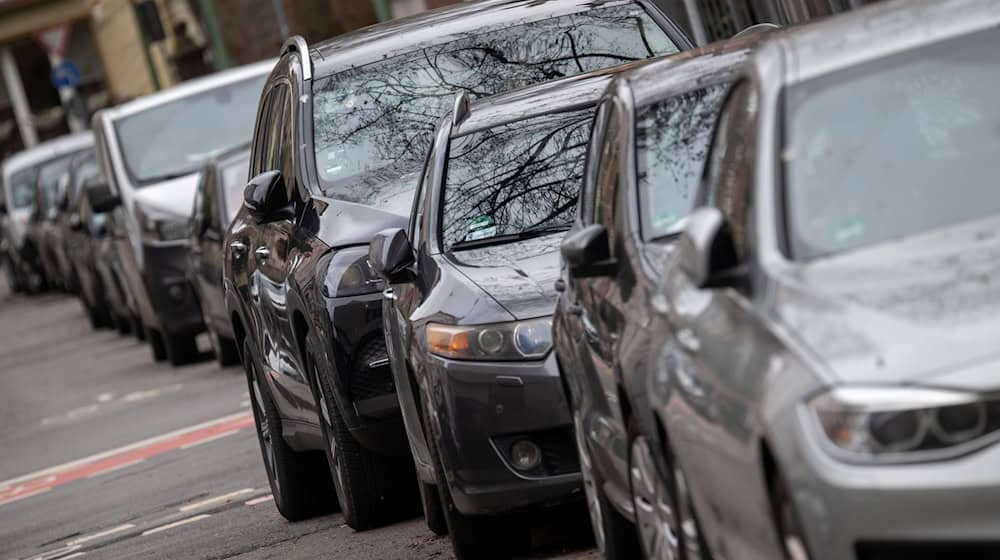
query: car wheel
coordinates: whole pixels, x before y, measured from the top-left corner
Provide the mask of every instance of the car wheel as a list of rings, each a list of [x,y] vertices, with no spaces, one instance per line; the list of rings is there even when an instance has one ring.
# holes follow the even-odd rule
[[[433,415],[429,409],[429,399],[424,394],[421,405],[425,433],[437,480],[437,489],[439,500],[456,560],[470,560],[475,559],[496,560],[509,558],[529,545],[530,535],[526,527],[521,526],[510,516],[465,515],[454,505],[434,431],[431,425]]]
[[[234,340],[222,337],[206,321],[206,327],[216,360],[221,367],[228,367],[239,363],[239,354],[237,350],[237,346]]]
[[[777,513],[777,525],[779,536],[783,546],[786,560],[807,560],[811,558],[806,545],[805,537],[800,524],[798,515],[783,479],[780,475],[776,475],[772,484],[772,500]]]
[[[167,360],[167,350],[163,336],[159,330],[153,329],[145,329],[145,338],[148,339],[153,359],[156,362],[161,362]]]
[[[580,459],[581,475],[596,546],[606,560],[614,560],[638,557],[639,547],[634,527],[612,506],[603,493],[600,477],[595,469],[591,451],[586,437],[580,412],[575,412],[573,425]]]
[[[121,316],[117,315],[112,312],[114,326],[117,331],[120,335],[126,335],[131,334],[132,328],[132,324],[128,319]]]
[[[347,525],[358,531],[366,530],[408,517],[416,512],[415,472],[412,464],[408,459],[384,456],[371,451],[360,445],[349,432],[334,398],[332,383],[326,376],[319,373],[316,362],[311,356],[307,356],[307,363],[313,377],[321,420],[321,425],[326,443],[325,449],[339,504]]]
[[[243,356],[252,410],[261,451],[274,501],[280,514],[290,521],[302,520],[332,511],[336,501],[333,495],[333,489],[322,455],[314,452],[296,453],[287,444],[281,434],[281,420],[267,384],[257,367],[251,353],[249,342],[245,342]]]
[[[192,336],[175,335],[168,333],[163,334],[165,347],[168,359],[172,366],[181,366],[190,364],[195,362],[200,358],[196,341],[196,337]]]
[[[436,535],[443,536],[448,534],[448,528],[437,485],[417,480],[420,493],[425,520],[429,529]]]
[[[636,528],[644,558],[651,560],[681,560],[681,524],[675,491],[670,480],[664,480],[655,464],[648,439],[641,434],[631,440],[629,458],[629,471],[633,504],[635,510]]]

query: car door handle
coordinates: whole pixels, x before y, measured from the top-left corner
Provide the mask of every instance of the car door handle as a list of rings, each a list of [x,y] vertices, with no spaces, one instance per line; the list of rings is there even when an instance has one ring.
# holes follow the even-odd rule
[[[247,246],[243,243],[239,241],[234,241],[229,244],[230,249],[235,253],[239,255],[246,252]]]
[[[261,246],[256,249],[254,254],[257,258],[262,259],[266,259],[270,256],[270,252],[267,247]]]
[[[695,333],[690,328],[682,328],[677,331],[676,338],[681,347],[682,347],[689,352],[696,353],[700,351],[701,347],[700,341]]]

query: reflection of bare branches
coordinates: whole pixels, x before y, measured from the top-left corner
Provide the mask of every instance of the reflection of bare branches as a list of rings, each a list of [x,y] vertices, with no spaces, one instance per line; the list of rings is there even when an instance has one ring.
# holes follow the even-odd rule
[[[371,191],[371,181],[359,177],[389,165],[398,169],[419,168],[440,117],[447,111],[456,93],[462,91],[477,98],[544,81],[599,69],[651,56],[677,51],[665,34],[651,32],[658,28],[639,6],[626,4],[591,9],[585,12],[503,28],[480,30],[466,34],[453,41],[342,72],[317,85],[314,102],[316,150],[321,179],[332,196],[367,203],[379,194]]]
[[[495,228],[491,235],[514,233],[533,226],[568,223],[572,219],[582,179],[584,159],[592,115],[590,109],[545,116],[501,126],[453,141],[448,167],[444,197],[444,234],[446,246],[460,241],[481,225],[482,217],[489,217],[488,225]]]

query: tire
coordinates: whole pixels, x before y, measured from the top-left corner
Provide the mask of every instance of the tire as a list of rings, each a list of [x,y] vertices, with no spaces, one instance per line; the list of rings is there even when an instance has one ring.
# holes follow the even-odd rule
[[[639,431],[633,421],[629,428],[629,473],[631,494],[636,517],[636,528],[643,558],[650,560],[712,560],[698,519],[693,509],[690,489],[686,478],[668,446],[661,450],[646,436]],[[662,461],[658,463],[652,454],[663,453]],[[668,472],[663,472],[659,464],[663,465]]]
[[[444,536],[448,534],[448,528],[437,485],[423,482],[418,479],[418,487],[420,491],[423,512],[426,523],[428,527],[435,535]]]
[[[574,431],[580,459],[581,472],[586,499],[596,546],[606,560],[617,560],[639,558],[640,548],[635,526],[619,513],[606,497],[603,490],[603,482],[599,473],[595,470],[590,447],[584,431],[580,412],[574,410],[573,417]]]
[[[439,500],[450,538],[454,554],[457,560],[502,560],[511,558],[514,554],[522,552],[530,545],[530,536],[527,527],[520,526],[512,516],[467,515],[460,512],[455,505],[451,495],[437,443],[430,421],[430,413],[426,408],[427,398],[422,398],[421,412],[424,417],[425,432],[436,475]]]
[[[220,367],[226,367],[235,365],[240,363],[240,359],[236,342],[234,340],[220,336],[215,329],[206,323],[207,329],[214,355]]]
[[[163,333],[163,339],[167,357],[168,360],[172,366],[177,367],[190,364],[199,360],[199,354],[195,336],[174,335],[169,333]]]
[[[148,339],[153,359],[156,362],[166,361],[168,357],[165,342],[162,333],[155,329],[145,330],[145,338]]]
[[[785,560],[810,560],[811,556],[807,546],[799,516],[792,500],[786,484],[780,473],[775,473],[772,478],[770,491],[772,503],[775,513],[777,530],[784,553]]]
[[[132,326],[131,322],[127,319],[117,315],[113,315],[113,319],[114,327],[120,335],[127,335],[131,334],[132,330]]]
[[[307,356],[307,364],[316,388],[315,395],[320,413],[320,422],[326,443],[325,447],[330,473],[335,485],[338,502],[346,524],[356,531],[364,531],[414,516],[419,511],[415,469],[410,458],[384,456],[363,447],[349,432],[333,396],[332,382],[324,375],[319,374],[315,360]]]
[[[138,341],[144,342],[148,339],[146,331],[140,319],[132,315],[129,320],[131,324],[131,331]],[[156,361],[161,361],[165,359],[165,348],[164,351],[163,357]]]
[[[322,454],[315,452],[297,453],[291,449],[280,434],[281,420],[267,384],[257,367],[251,353],[249,342],[244,342],[244,365],[258,440],[274,501],[280,514],[289,521],[298,521],[332,512],[337,502],[327,466]]]

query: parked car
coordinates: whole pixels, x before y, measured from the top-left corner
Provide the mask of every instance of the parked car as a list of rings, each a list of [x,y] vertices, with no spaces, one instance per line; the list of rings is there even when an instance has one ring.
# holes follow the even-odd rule
[[[459,90],[483,96],[538,82],[688,48],[689,43],[652,4],[627,2],[586,4],[573,0],[532,1],[469,2],[348,34],[309,48],[299,37],[288,42],[263,94],[255,132],[246,204],[227,232],[224,278],[227,305],[248,374],[265,462],[279,511],[288,519],[300,519],[323,509],[323,479],[306,451],[325,450],[346,523],[357,530],[378,526],[409,511],[416,484],[386,351],[381,315],[382,283],[368,265],[368,243],[378,230],[405,225],[421,161],[431,141],[434,127]]]
[[[1000,244],[1000,191],[987,186],[1000,172],[1000,107],[996,102],[1000,14],[994,1],[890,1],[792,31],[759,49],[726,99],[710,151],[698,208],[690,215],[654,307],[652,355],[656,368],[647,392],[664,437],[666,469],[649,471],[663,490],[665,504],[689,504],[707,549],[702,556],[772,559],[997,558],[1000,548],[996,533],[1000,420],[997,291]],[[674,534],[689,534],[661,517]],[[819,47],[834,36],[837,48]]]
[[[240,363],[238,350],[229,315],[225,306],[222,279],[222,268],[224,257],[223,235],[242,205],[244,189],[247,183],[250,155],[249,146],[243,145],[214,158],[203,167],[195,196],[191,229],[189,275],[199,301],[203,317],[217,361],[224,367]]]
[[[580,475],[569,412],[551,345],[551,317],[555,305],[560,241],[572,223],[583,178],[587,144],[597,102],[618,69],[561,80],[468,104],[468,97],[459,97],[452,115],[442,122],[425,165],[408,227],[383,230],[373,238],[369,256],[376,271],[390,282],[383,318],[393,372],[413,454],[419,462],[431,462],[436,479],[420,481],[425,494],[436,495],[458,558],[509,557],[526,529],[512,513],[528,507],[557,502],[580,492]]]
[[[724,96],[755,44],[768,35],[756,34],[653,61],[616,77],[602,100],[591,139],[588,171],[576,221],[562,244],[563,265],[557,287],[562,291],[554,318],[555,349],[571,406],[586,495],[598,547],[607,559],[635,558],[640,553],[636,524],[646,558],[677,558],[678,550],[660,550],[667,541],[656,539],[659,526],[648,517],[660,511],[654,496],[644,492],[648,487],[644,469],[653,463],[635,463],[636,456],[645,460],[655,443],[640,435],[640,427],[653,425],[652,413],[645,400],[651,342],[657,335],[650,330],[652,302],[688,213],[692,209],[711,137]],[[630,436],[637,449],[629,449]]]
[[[100,160],[108,182],[108,189],[90,189],[91,204],[97,212],[106,212],[121,204],[123,208],[125,238],[113,237],[122,275],[135,304],[133,309],[148,337],[154,360],[168,360],[174,365],[189,363],[199,356],[195,338],[204,328],[199,307],[186,273],[190,215],[199,169],[211,157],[249,140],[253,124],[253,110],[259,98],[261,85],[274,62],[268,61],[211,75],[96,113],[93,122]]]
[[[28,238],[29,223],[35,200],[35,192],[40,167],[47,162],[86,148],[94,143],[92,133],[84,132],[47,141],[9,157],[3,163],[1,172],[4,192],[4,201],[0,210],[7,214],[5,238],[7,246],[8,271],[10,284],[15,291],[37,292],[45,288],[45,279],[39,247],[34,240]]]
[[[113,289],[105,284],[97,268],[97,247],[101,239],[107,235],[107,215],[93,212],[85,192],[88,182],[102,178],[95,152],[91,150],[76,159],[69,173],[69,184],[60,223],[65,235],[65,253],[79,286],[78,295],[93,328],[118,327],[118,319],[115,315],[115,309],[111,302],[113,295],[108,293]]]
[[[96,169],[97,165],[94,149],[89,149],[76,154],[71,158],[69,167],[59,180],[57,188],[57,196],[55,202],[55,216],[53,220],[53,226],[49,230],[48,244],[53,247],[58,273],[69,292],[78,293],[80,289],[80,282],[76,269],[73,265],[69,248],[69,244],[71,236],[71,222],[78,223],[79,217],[77,208],[83,182],[77,179],[77,172],[81,166],[86,164]]]
[[[127,233],[125,227],[124,209],[120,205],[107,212],[96,212],[90,202],[89,191],[96,190],[103,195],[108,190],[107,182],[103,175],[87,180],[84,186],[87,195],[83,202],[92,214],[104,216],[103,227],[97,228],[98,235],[94,237],[94,265],[102,284],[106,289],[105,293],[111,312],[113,323],[120,334],[125,335],[130,334],[140,341],[145,341],[146,337],[141,320],[136,313],[135,299],[130,293],[121,268],[116,246],[127,242]]]

